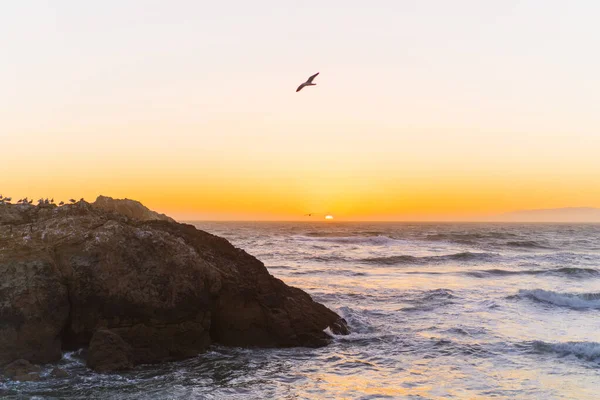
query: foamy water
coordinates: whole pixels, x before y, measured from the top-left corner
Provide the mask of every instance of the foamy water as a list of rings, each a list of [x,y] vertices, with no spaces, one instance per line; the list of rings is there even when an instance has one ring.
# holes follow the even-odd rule
[[[346,318],[353,332],[347,336],[334,336],[331,346],[318,349],[243,349],[214,346],[206,354],[181,362],[139,367],[128,373],[106,375],[93,373],[85,368],[85,352],[67,353],[58,365],[72,374],[71,378],[22,383],[0,380],[0,397],[35,396],[42,398],[186,399],[347,398],[432,398],[597,399],[600,386],[600,225],[428,224],[260,223],[196,223],[196,227],[224,237],[264,261],[272,275],[302,289]],[[45,367],[47,374],[55,365]]]

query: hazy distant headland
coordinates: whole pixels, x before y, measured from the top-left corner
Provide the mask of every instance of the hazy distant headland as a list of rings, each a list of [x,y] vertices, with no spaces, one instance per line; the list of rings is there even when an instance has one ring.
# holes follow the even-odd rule
[[[496,216],[492,221],[515,222],[600,222],[600,208],[586,207],[568,207],[566,208],[542,209],[526,210],[522,210],[501,214]]]

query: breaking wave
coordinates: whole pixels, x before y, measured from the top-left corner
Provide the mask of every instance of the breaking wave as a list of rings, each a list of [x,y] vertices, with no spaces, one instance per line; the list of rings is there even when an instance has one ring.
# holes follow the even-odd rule
[[[426,256],[420,257],[405,255],[367,258],[360,260],[363,262],[372,264],[389,265],[414,264],[420,264],[441,263],[451,261],[475,262],[476,261],[489,261],[497,257],[497,254],[487,253],[482,253],[462,252],[460,253],[438,256]]]
[[[589,361],[600,362],[600,343],[594,342],[576,342],[554,343],[548,343],[541,341],[536,341],[532,343],[534,351],[541,353],[554,353],[562,357],[568,356],[572,356]]]
[[[545,273],[552,275],[580,276],[583,277],[596,276],[600,276],[600,270],[589,268],[564,267],[563,267],[558,269],[550,270],[545,271]]]
[[[544,275],[563,276],[576,278],[579,277],[583,278],[587,277],[600,276],[600,270],[589,268],[573,268],[566,267],[564,268],[546,270],[513,270],[493,269],[464,272],[465,275],[482,278],[497,276],[524,275]]]
[[[424,239],[427,241],[439,241],[450,242],[469,245],[485,244],[503,247],[527,249],[551,249],[552,247],[537,241],[529,240],[518,240],[520,235],[504,232],[483,232],[479,233],[440,233],[427,235]]]
[[[528,298],[540,302],[550,304],[555,306],[572,308],[575,309],[600,309],[600,293],[582,293],[578,294],[570,293],[561,293],[539,289],[535,289],[533,290],[520,290],[518,296],[522,298]]]

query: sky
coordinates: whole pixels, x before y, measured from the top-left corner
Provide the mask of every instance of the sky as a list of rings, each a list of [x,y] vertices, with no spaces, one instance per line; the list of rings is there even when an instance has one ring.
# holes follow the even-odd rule
[[[183,220],[300,220],[332,214],[338,220],[470,220],[522,209],[569,207],[600,207],[600,34],[600,1],[513,0],[493,1],[466,0],[290,1],[104,1],[100,2],[24,0],[4,3],[0,17],[0,158],[0,194],[16,197],[94,200],[97,195],[136,199],[153,209]],[[297,86],[317,71],[316,85],[295,93]]]

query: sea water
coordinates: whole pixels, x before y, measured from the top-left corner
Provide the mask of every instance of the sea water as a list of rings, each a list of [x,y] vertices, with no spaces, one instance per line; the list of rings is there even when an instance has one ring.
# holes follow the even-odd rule
[[[600,399],[600,225],[548,224],[322,223],[262,223],[196,222],[194,226],[225,238],[263,261],[272,275],[302,289],[346,319],[352,332],[349,336],[332,336],[332,343],[324,348],[248,349],[212,346],[207,353],[180,362],[140,366],[132,371],[115,374],[96,374],[85,368],[85,350],[64,354],[62,361],[45,367],[41,382],[16,382],[0,379],[0,398],[202,399],[341,399],[345,398],[374,399],[390,398],[423,399],[459,398],[554,399]],[[71,377],[58,379],[47,376],[55,365],[65,369]]]

